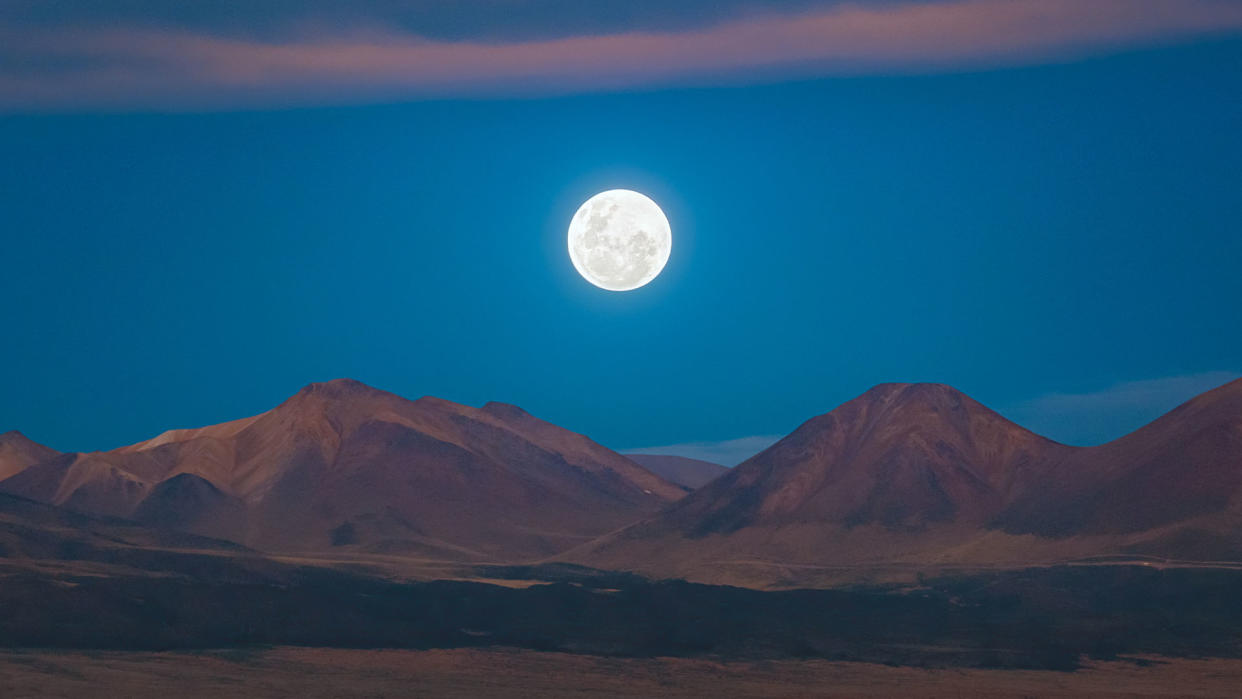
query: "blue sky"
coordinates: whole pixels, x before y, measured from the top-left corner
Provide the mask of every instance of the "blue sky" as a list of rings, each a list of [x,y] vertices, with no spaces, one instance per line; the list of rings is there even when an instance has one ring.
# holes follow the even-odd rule
[[[203,86],[208,105],[152,107],[151,94],[98,103],[19,104],[0,118],[0,235],[5,255],[0,304],[8,339],[0,345],[0,430],[16,429],[59,449],[113,448],[173,428],[211,423],[264,411],[308,382],[349,376],[410,397],[431,394],[473,405],[500,399],[620,449],[780,435],[882,381],[946,382],[1054,437],[1084,444],[1117,436],[1211,383],[1242,373],[1242,231],[1242,38],[1215,35],[987,66],[773,75],[723,84],[638,84],[619,89],[386,100],[344,98],[295,109],[279,103],[237,106]],[[577,277],[565,251],[565,227],[580,202],[614,186],[642,190],[661,204],[673,225],[675,250],[663,275],[641,290],[616,295]],[[1082,398],[1117,390],[1133,397],[1121,403]],[[1132,382],[1164,381],[1159,390],[1134,392]],[[1096,420],[1066,417],[1094,405]]]

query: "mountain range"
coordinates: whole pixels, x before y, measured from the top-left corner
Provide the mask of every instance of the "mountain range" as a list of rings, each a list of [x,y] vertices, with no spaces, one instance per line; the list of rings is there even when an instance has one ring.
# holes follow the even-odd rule
[[[821,566],[827,572],[839,566],[1018,566],[1113,555],[1145,556],[1190,561],[1242,561],[1242,381],[1235,381],[1198,397],[1134,433],[1097,447],[1071,447],[1037,436],[947,385],[886,383],[802,425],[787,437],[656,515],[570,552],[565,559],[590,565],[721,582],[778,579]]]
[[[1242,380],[1205,393],[1131,435],[1097,447],[1070,447],[1033,434],[949,386],[934,384],[884,384],[804,424],[776,444],[733,469],[668,456],[624,456],[509,405],[491,403],[475,408],[429,397],[411,401],[348,379],[309,385],[277,407],[257,416],[197,429],[174,430],[137,444],[106,452],[61,453],[12,432],[0,436],[0,491],[71,511],[130,520],[146,527],[225,539],[268,552],[342,553],[470,562],[560,561],[656,576],[760,586],[828,583],[846,570],[1021,566],[1121,557],[1190,563],[1242,561]]]

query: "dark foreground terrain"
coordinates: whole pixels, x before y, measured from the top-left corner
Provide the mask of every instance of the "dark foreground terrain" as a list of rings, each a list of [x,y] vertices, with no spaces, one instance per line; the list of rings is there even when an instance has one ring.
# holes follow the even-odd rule
[[[284,647],[257,651],[159,652],[90,652],[70,651],[0,652],[0,695],[13,699],[78,696],[144,698],[176,696],[185,699],[226,696],[269,697],[533,697],[809,697],[813,696],[955,698],[1084,697],[1094,699],[1130,697],[1235,697],[1242,682],[1242,661],[1149,658],[1144,662],[1096,662],[1074,672],[1044,672],[1024,670],[928,669],[823,661],[723,661],[675,658],[623,659],[506,649],[421,651],[295,648]]]
[[[414,649],[503,647],[621,657],[678,657],[750,660],[808,658],[932,667],[1075,669],[1084,658],[1108,660],[1140,654],[1186,657],[1242,657],[1242,572],[1210,569],[1157,569],[1140,566],[1066,566],[935,579],[916,586],[769,591],[645,579],[568,567],[487,569],[486,576],[525,581],[514,587],[465,581],[395,582],[337,570],[309,567],[243,567],[222,556],[189,556],[180,569],[202,559],[193,575],[55,573],[45,569],[8,570],[0,587],[0,644],[10,648],[150,650],[299,646]]]

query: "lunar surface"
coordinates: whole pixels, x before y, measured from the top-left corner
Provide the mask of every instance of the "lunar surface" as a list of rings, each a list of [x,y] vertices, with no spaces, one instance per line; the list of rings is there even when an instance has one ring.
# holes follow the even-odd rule
[[[596,286],[610,291],[629,291],[646,285],[660,273],[668,261],[671,249],[671,229],[668,221],[656,202],[637,192],[619,189],[602,192],[590,198],[578,209],[571,222],[568,234],[568,249],[573,265],[582,276]]]

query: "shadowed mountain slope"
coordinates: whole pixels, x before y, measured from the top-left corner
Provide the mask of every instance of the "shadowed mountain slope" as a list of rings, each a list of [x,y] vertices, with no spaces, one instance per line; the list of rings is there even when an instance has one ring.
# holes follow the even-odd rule
[[[584,437],[539,420],[514,407],[494,404],[477,409],[430,397],[412,401],[349,380],[310,385],[274,409],[254,417],[199,429],[170,431],[148,441],[109,452],[64,455],[33,465],[0,484],[1,490],[87,512],[126,516],[229,538],[265,549],[320,550],[336,546],[473,559],[547,556],[631,522],[684,495],[684,490]]]
[[[174,551],[221,552],[232,554],[245,553],[245,549],[231,542],[207,538],[180,532],[148,528],[128,520],[84,514],[0,492],[0,559],[9,564],[30,561],[50,560],[155,569],[173,568],[167,559]]]

